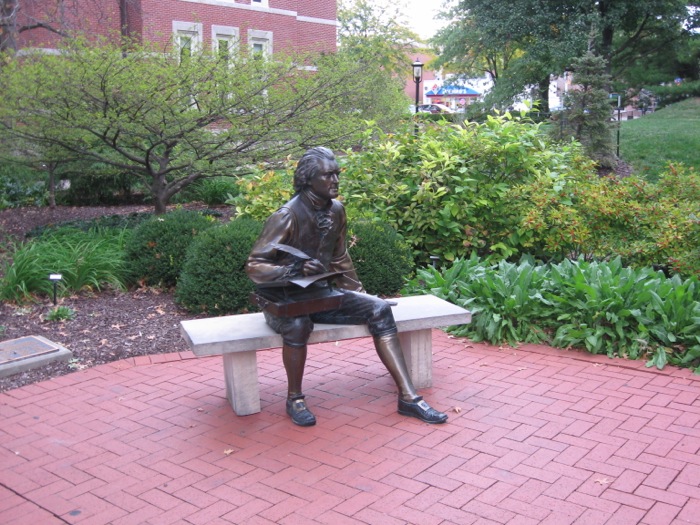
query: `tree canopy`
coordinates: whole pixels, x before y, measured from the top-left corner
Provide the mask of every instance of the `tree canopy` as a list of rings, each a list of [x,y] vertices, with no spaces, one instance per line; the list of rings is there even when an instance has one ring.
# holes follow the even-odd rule
[[[50,2],[43,0],[0,0],[0,52],[11,50],[16,50],[19,46],[20,34],[39,29],[62,38],[80,31],[89,31],[90,21],[102,23],[118,13],[122,21],[134,0],[116,0],[113,4],[99,0],[65,0]],[[90,17],[85,16],[85,10],[90,11]]]
[[[401,2],[394,2],[366,0],[339,0],[338,12],[339,30],[339,43],[341,50],[351,54],[359,61],[376,68],[378,66],[403,78],[407,69],[407,57],[420,40],[419,36],[408,27],[401,11]]]
[[[0,108],[0,127],[12,138],[37,145],[36,151],[59,149],[137,175],[150,189],[157,213],[163,213],[171,197],[197,179],[221,174],[235,176],[248,172],[254,164],[275,162],[312,146],[349,147],[358,133],[369,119],[386,126],[400,116],[405,106],[400,87],[378,68],[369,70],[346,53],[312,56],[284,57],[277,55],[272,59],[243,55],[227,58],[203,51],[182,58],[171,51],[136,45],[125,55],[119,45],[106,43],[97,45],[71,39],[59,54],[31,53],[16,57],[8,56],[0,73],[0,90],[3,94],[3,104]]]
[[[604,58],[607,72],[613,81],[629,81],[633,69],[639,76],[639,68],[634,68],[642,61],[652,61],[660,54],[668,54],[670,50],[687,51],[687,42],[698,37],[692,30],[698,27],[698,14],[695,3],[679,0],[602,0],[595,2],[584,0],[494,0],[488,3],[477,0],[453,0],[441,14],[451,22],[436,35],[434,42],[441,50],[439,63],[467,76],[487,73],[495,83],[494,98],[507,103],[529,85],[536,83],[544,85],[550,74],[559,74],[577,58],[591,52]]]

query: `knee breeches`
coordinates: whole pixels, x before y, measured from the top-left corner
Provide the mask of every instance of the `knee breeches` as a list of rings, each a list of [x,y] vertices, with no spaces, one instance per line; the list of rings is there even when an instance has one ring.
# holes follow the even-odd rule
[[[390,305],[386,301],[371,295],[344,290],[340,290],[344,296],[341,306],[337,309],[296,317],[278,317],[265,312],[266,321],[274,330],[282,336],[284,344],[297,347],[306,345],[315,323],[336,324],[366,324],[372,336],[381,336],[396,333],[396,327]]]

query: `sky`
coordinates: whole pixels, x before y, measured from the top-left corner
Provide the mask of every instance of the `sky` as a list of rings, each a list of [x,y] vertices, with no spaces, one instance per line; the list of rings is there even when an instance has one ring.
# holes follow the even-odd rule
[[[442,4],[442,0],[403,0],[407,7],[405,11],[406,19],[410,27],[424,39],[432,37],[437,30],[445,21],[433,19],[434,15],[439,12]]]

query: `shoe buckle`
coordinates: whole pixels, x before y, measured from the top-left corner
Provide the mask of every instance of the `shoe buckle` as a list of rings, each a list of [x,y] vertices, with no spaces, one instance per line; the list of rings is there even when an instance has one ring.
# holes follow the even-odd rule
[[[425,411],[431,410],[429,409],[432,408],[428,405],[426,401],[422,400],[417,403],[417,404],[419,407]]]

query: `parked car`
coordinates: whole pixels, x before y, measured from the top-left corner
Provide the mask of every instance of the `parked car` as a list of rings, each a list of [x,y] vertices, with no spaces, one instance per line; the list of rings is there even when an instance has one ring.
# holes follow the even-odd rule
[[[418,112],[429,113],[455,113],[452,109],[447,106],[440,104],[424,104],[418,106]]]

